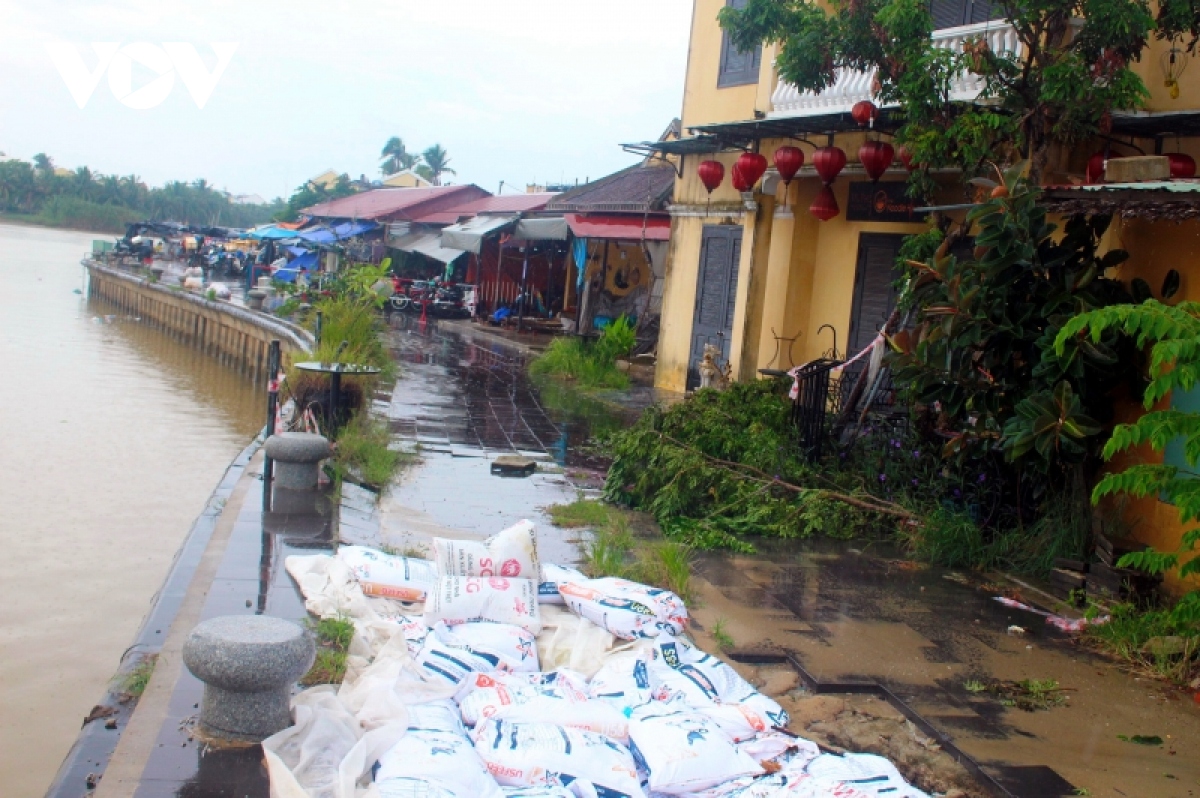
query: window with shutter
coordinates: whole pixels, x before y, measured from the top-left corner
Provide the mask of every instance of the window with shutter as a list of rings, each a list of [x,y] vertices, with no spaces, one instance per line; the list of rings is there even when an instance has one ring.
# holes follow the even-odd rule
[[[994,9],[991,0],[930,0],[930,11],[933,21],[934,31],[968,24],[983,23],[1002,16],[1003,8],[997,3]]]
[[[751,51],[741,51],[732,45],[727,32],[722,32],[722,45],[718,79],[718,88],[751,84],[757,83],[761,64],[761,47],[756,47]],[[745,6],[746,0],[726,0],[727,5],[740,10]]]

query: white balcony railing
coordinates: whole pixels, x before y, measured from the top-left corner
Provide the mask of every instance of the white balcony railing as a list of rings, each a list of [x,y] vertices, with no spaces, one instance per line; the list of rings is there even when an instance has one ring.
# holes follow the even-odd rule
[[[835,83],[820,93],[802,92],[792,84],[779,81],[771,97],[772,109],[769,115],[773,117],[806,116],[847,112],[859,101],[873,99],[872,86],[875,74],[841,68],[837,73]],[[1021,43],[1013,26],[1003,20],[937,30],[932,37],[936,47],[962,52],[966,41],[982,38],[992,52],[999,54],[1009,53],[1020,54]],[[957,77],[952,85],[951,98],[957,101],[970,101],[977,97],[983,86],[983,79],[976,74],[967,72]]]

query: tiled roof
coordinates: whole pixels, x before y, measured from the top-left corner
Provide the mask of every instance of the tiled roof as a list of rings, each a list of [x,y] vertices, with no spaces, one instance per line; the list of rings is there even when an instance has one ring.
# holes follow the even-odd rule
[[[418,206],[433,202],[437,207],[429,207],[429,211],[444,209],[447,200],[470,201],[485,193],[482,189],[470,184],[457,186],[442,186],[418,188],[391,188],[366,191],[306,208],[300,212],[311,217],[361,219],[377,219],[401,214],[407,210],[422,210]]]
[[[557,195],[553,193],[526,193],[483,197],[440,209],[413,220],[425,224],[455,224],[460,218],[491,213],[516,213],[533,212],[543,210],[551,199]]]
[[[676,174],[672,166],[645,166],[637,165],[563,193],[559,195],[546,206],[548,211],[595,212],[641,212],[662,210],[672,194]]]

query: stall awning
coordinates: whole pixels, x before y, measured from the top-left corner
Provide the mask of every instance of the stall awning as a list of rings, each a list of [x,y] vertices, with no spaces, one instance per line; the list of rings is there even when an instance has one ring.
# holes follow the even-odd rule
[[[669,216],[654,215],[646,217],[637,215],[575,214],[566,214],[566,220],[575,236],[581,238],[620,240],[641,240],[664,241],[669,240],[671,224]]]
[[[272,279],[289,283],[295,282],[301,268],[306,269],[310,274],[316,271],[318,264],[318,257],[316,252],[306,252],[290,261],[287,265],[276,270],[272,275]]]
[[[539,218],[521,219],[517,224],[513,234],[514,238],[524,240],[567,240],[570,230],[566,220],[560,216],[551,218]]]
[[[462,250],[446,248],[441,245],[441,231],[427,231],[425,232],[411,232],[401,236],[388,238],[387,245],[392,248],[407,252],[415,252],[443,263],[448,264],[464,254]]]
[[[380,225],[371,221],[365,222],[344,222],[331,226],[324,225],[295,233],[293,237],[306,241],[319,244],[328,244],[361,235],[376,229]]]
[[[478,216],[462,223],[446,227],[441,232],[441,247],[480,254],[484,238],[501,231],[513,224],[517,218],[514,214],[502,216]]]
[[[260,240],[279,240],[297,238],[297,230],[280,228],[273,225],[253,229],[246,234],[250,238]]]

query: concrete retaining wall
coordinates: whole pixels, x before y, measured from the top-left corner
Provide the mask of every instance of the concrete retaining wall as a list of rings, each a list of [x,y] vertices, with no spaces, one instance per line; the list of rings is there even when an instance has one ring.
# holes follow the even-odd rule
[[[151,283],[148,279],[86,258],[83,262],[89,273],[89,296],[100,298],[185,341],[199,347],[221,361],[259,377],[264,376],[269,343],[278,338],[284,352],[310,353],[316,345],[312,335],[302,328],[266,314],[219,300],[210,300],[177,287]]]

